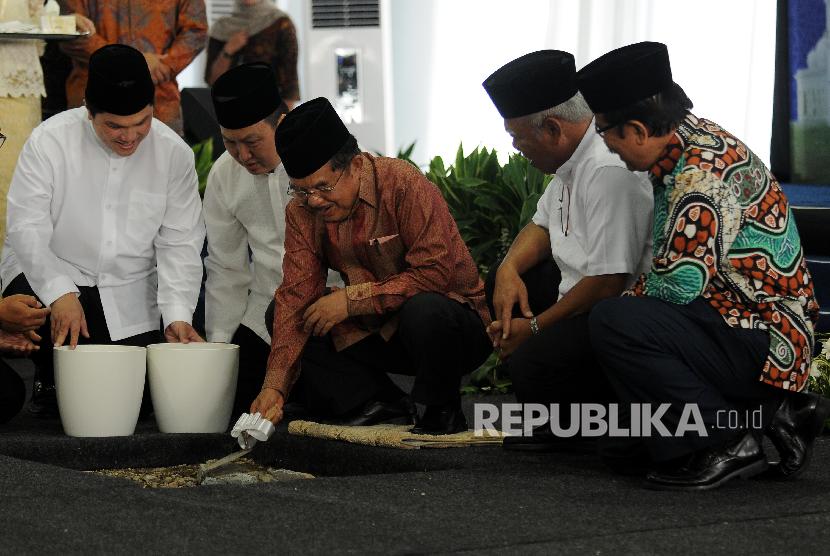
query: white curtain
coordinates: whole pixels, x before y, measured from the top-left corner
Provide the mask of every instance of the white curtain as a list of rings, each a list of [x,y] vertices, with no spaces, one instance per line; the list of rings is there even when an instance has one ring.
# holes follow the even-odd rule
[[[695,103],[694,113],[718,123],[744,141],[762,159],[768,163],[772,113],[776,4],[775,0],[698,0],[693,3],[673,0],[396,0],[391,1],[395,120],[395,141],[400,147],[416,140],[415,161],[424,164],[434,155],[453,156],[461,140],[469,151],[477,145],[497,148],[503,156],[512,150],[501,120],[481,86],[483,79],[502,64],[529,51],[552,47],[574,53],[578,69],[613,48],[641,40],[655,40],[668,44],[675,79]]]

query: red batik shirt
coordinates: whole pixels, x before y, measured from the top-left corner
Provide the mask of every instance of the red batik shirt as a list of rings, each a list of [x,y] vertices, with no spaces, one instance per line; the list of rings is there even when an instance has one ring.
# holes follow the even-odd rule
[[[198,54],[205,46],[207,38],[207,24],[204,0],[61,0],[63,13],[78,13],[92,20],[96,28],[96,34],[89,38],[64,43],[62,48],[73,59],[73,69],[66,83],[68,108],[82,106],[87,82],[89,56],[103,46],[117,43],[129,45],[144,53],[156,54],[172,69],[174,78],[156,86],[154,116],[181,134],[183,130],[179,88],[175,78]]]
[[[328,268],[338,270],[346,285],[349,318],[330,331],[336,350],[342,350],[376,332],[388,341],[397,329],[396,312],[406,300],[421,292],[438,292],[475,310],[485,326],[490,322],[483,285],[476,266],[437,187],[409,163],[396,159],[378,158],[363,152],[364,161],[357,203],[350,217],[344,221],[328,223],[294,199],[286,209],[285,254],[283,260],[283,281],[275,293],[274,331],[264,386],[279,390],[286,397],[300,373],[299,360],[309,336],[303,329],[303,314],[310,305],[324,295]]]

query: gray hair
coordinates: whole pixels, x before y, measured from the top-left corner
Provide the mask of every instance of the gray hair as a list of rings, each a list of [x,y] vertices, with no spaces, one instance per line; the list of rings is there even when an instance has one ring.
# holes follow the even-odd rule
[[[578,90],[574,96],[562,103],[551,108],[546,109],[536,113],[525,116],[530,125],[536,128],[542,128],[546,118],[554,118],[563,120],[567,122],[576,123],[584,121],[592,118],[593,114],[587,103],[581,94]]]

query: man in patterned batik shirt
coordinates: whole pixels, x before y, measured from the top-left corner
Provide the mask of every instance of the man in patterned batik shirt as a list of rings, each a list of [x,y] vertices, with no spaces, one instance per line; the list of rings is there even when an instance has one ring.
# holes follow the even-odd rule
[[[183,128],[179,88],[175,77],[190,64],[206,45],[208,27],[204,0],[133,0],[126,2],[119,0],[60,0],[62,11],[84,15],[95,23],[96,33],[93,37],[63,43],[61,48],[73,60],[73,68],[66,82],[68,108],[81,107],[88,74],[89,56],[104,45],[118,43],[132,46],[143,53],[148,64],[156,89],[153,115],[181,135]]]
[[[579,87],[596,116],[597,131],[632,170],[648,171],[654,190],[653,262],[650,271],[643,275],[625,297],[600,302],[591,314],[591,339],[599,359],[621,400],[628,404],[671,404],[661,421],[673,435],[683,423],[695,425],[676,438],[656,435],[642,439],[651,468],[646,478],[650,487],[664,489],[712,489],[731,479],[764,473],[777,479],[793,477],[805,468],[813,441],[830,409],[830,401],[801,392],[807,384],[818,308],[791,209],[781,187],[762,162],[742,142],[712,122],[693,116],[691,101],[672,79],[667,48],[661,43],[639,43],[612,51],[580,70]],[[765,431],[782,456],[779,464],[769,467],[760,442]]]

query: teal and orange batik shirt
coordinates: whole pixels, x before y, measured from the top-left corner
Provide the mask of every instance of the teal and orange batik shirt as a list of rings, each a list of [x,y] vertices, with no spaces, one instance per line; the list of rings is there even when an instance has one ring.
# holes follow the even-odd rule
[[[684,305],[701,296],[706,299],[732,327],[766,329],[770,336],[770,349],[759,380],[787,390],[801,391],[807,383],[819,308],[814,295],[812,279],[806,265],[792,211],[780,185],[763,163],[743,143],[714,123],[689,114],[649,174],[654,190],[653,262],[649,272],[642,275],[628,294],[653,297]]]

